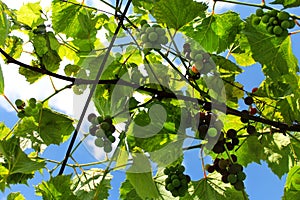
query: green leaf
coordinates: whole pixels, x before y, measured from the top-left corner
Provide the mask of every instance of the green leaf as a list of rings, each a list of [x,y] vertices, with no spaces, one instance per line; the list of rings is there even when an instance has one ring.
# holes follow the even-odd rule
[[[100,193],[97,194],[97,198],[100,199],[108,199],[109,193],[108,191],[112,188],[110,182],[113,177],[109,174],[106,174],[105,178],[103,181],[103,174],[104,174],[103,170],[95,168],[92,168],[92,169],[84,171],[84,173],[80,174],[79,174],[73,178],[72,183],[73,181],[72,187],[74,190],[74,194],[81,199],[84,197],[91,196],[90,200],[94,196],[96,191],[95,190],[98,186]]]
[[[6,9],[5,9],[3,4],[0,4],[0,14],[1,12],[0,17],[0,46],[3,46],[4,45],[9,32],[10,24],[8,21],[7,16],[5,12]]]
[[[10,193],[7,197],[7,200],[25,200],[25,197],[19,192],[14,192]]]
[[[37,3],[29,3],[24,5],[16,12],[17,16],[17,21],[27,25],[31,27],[35,27],[38,25],[42,24],[44,21],[45,20],[41,18],[41,11],[42,9],[39,2],[35,2]]]
[[[35,131],[38,131],[38,124],[33,117],[24,117],[21,122],[16,126],[13,133],[14,133],[14,135],[22,137],[26,137],[28,135],[33,135],[34,130]]]
[[[133,153],[133,165],[127,170],[126,175],[127,178],[130,182],[136,191],[139,196],[143,199],[148,198],[158,198],[159,194],[155,185],[154,181],[152,177],[151,166],[149,161],[147,157],[142,153]]]
[[[27,82],[29,82],[31,84],[35,82],[40,79],[43,75],[42,73],[39,73],[25,68],[21,67],[19,69],[19,73],[24,76],[25,76]]]
[[[73,76],[77,74],[80,69],[81,68],[77,65],[76,65],[69,64],[65,66],[64,71],[67,76]]]
[[[0,67],[0,95],[3,95],[4,93],[4,79],[1,67],[1,64]]]
[[[167,24],[165,25],[169,28],[173,28],[177,30],[178,30],[185,25],[194,19],[199,16],[204,18],[205,14],[205,10],[208,8],[206,4],[193,1],[194,0],[184,0],[186,1],[178,0],[161,0],[154,4],[153,12],[152,13],[156,20],[160,23]]]
[[[45,163],[42,161],[37,161],[29,158],[20,148],[18,139],[14,138],[10,138],[9,140],[4,141],[0,141],[0,151],[6,159],[8,164],[7,168],[9,171],[9,175],[21,173],[22,174],[31,174],[45,166]]]
[[[239,26],[242,21],[237,13],[231,11],[221,14],[215,14],[208,17],[203,20],[200,25],[199,25],[194,28],[193,24],[188,27],[184,29],[185,34],[193,39],[197,42],[203,47],[205,51],[210,52],[215,52],[219,53],[224,51],[229,48],[234,41],[236,36],[239,32]]]
[[[63,199],[70,200],[79,200],[73,193],[71,189],[70,188],[72,183],[71,179],[71,175],[60,175],[55,177],[51,177],[49,181],[43,181],[38,185],[36,187],[36,194],[43,196],[43,200],[54,200],[52,199],[59,200],[65,200]]]
[[[260,164],[260,160],[265,159],[264,148],[264,147],[260,142],[260,141],[257,136],[250,136],[245,139],[245,143],[244,141],[240,141],[241,145],[242,144],[240,148],[236,151],[236,155],[237,155],[239,164],[246,166],[251,163],[254,162]]]
[[[274,80],[281,76],[289,73],[294,74],[299,71],[298,66],[298,62],[292,51],[291,41],[291,37],[276,37],[275,35],[271,35],[267,33],[265,25],[261,24],[257,26],[253,26],[251,22],[254,15],[250,15],[252,16],[247,19],[247,22],[245,28],[243,32],[247,37],[253,53],[253,58],[257,61],[264,65],[263,69],[264,75],[268,76]]]
[[[284,8],[298,7],[300,5],[300,1],[298,0],[276,0],[270,3],[271,4],[280,4],[284,6]]]
[[[39,122],[39,132],[41,137],[46,145],[55,144],[59,144],[66,141],[70,136],[74,129],[73,122],[74,121],[67,116],[47,109],[44,109],[40,112],[42,112],[41,116],[41,120]]]
[[[246,36],[242,34],[238,34],[236,37],[236,41],[237,45],[233,48],[233,50],[231,54],[235,59],[236,63],[241,66],[250,66],[256,63],[256,62],[252,57],[252,53],[251,48],[249,44],[248,40]]]
[[[123,182],[120,188],[120,199],[125,200],[141,200],[143,199],[139,197],[136,191],[132,185],[129,180],[127,180]]]
[[[284,200],[296,199],[299,197],[300,193],[300,166],[294,166],[289,172],[287,177],[285,186],[284,191],[284,196],[281,198]]]
[[[273,172],[275,174],[280,178],[286,173],[288,173],[290,169],[293,165],[295,161],[294,160],[292,151],[290,147],[290,138],[287,136],[285,136],[281,133],[275,133],[271,135],[264,135],[262,138],[261,142],[264,147],[264,153],[266,157],[266,161]]]

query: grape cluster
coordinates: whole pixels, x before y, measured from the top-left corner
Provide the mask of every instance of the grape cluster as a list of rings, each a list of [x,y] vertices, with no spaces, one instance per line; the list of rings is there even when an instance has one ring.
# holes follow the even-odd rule
[[[168,175],[168,176],[165,180],[165,186],[166,190],[170,191],[174,197],[180,196],[181,197],[185,196],[186,193],[188,189],[188,184],[191,180],[190,176],[182,173],[185,171],[185,167],[181,165],[177,165],[175,166],[171,166],[164,169],[164,174]]]
[[[226,149],[227,148],[230,151],[234,149],[234,147],[238,145],[239,143],[239,139],[237,137],[237,131],[233,129],[229,129],[226,134],[225,136],[223,131],[221,133],[217,142],[214,146],[212,150],[215,153],[222,153],[226,151]],[[224,147],[226,146],[226,148]]]
[[[216,115],[210,112],[199,112],[199,116],[198,134],[198,138],[203,140],[207,135],[208,141],[209,143],[210,139],[214,139],[221,136],[221,134],[220,134],[223,127],[223,125],[222,121],[217,119]]]
[[[20,118],[22,118],[31,116],[35,116],[39,114],[40,109],[42,108],[42,103],[38,102],[37,101],[35,98],[31,98],[26,102],[20,99],[17,99],[15,102],[15,104],[19,111],[18,112],[17,116]]]
[[[294,20],[291,17],[288,12],[283,11],[271,10],[267,12],[265,12],[261,9],[257,9],[256,12],[256,16],[252,19],[254,25],[258,25],[261,22],[266,25],[266,29],[268,33],[276,35],[278,37],[283,36],[287,36],[288,34],[288,30],[286,29],[290,29],[294,28],[295,24]]]
[[[148,24],[144,24],[141,29],[140,33],[138,34],[138,38],[142,40],[142,44],[144,49],[157,49],[157,50],[161,49],[161,45],[164,45],[168,43],[168,39],[166,36],[166,31],[160,26],[156,24],[152,26],[151,26]]]
[[[191,60],[192,60],[195,66],[200,74],[206,74],[212,70],[214,69],[214,63],[210,56],[211,55],[207,53],[202,50],[192,50],[189,55]]]
[[[216,171],[222,175],[222,176],[221,180],[225,183],[229,183],[234,186],[235,189],[239,191],[244,189],[245,187],[243,182],[246,178],[246,174],[243,171],[243,166],[237,163],[237,158],[233,153],[230,160],[228,157],[227,159],[221,158],[216,158],[211,166],[209,164],[205,166],[206,170],[210,173]]]
[[[88,121],[92,123],[92,124],[89,129],[90,134],[97,137],[95,140],[95,145],[99,147],[103,147],[104,151],[107,153],[111,152],[112,150],[112,142],[113,144],[116,140],[115,136],[112,135],[115,131],[116,130],[114,125],[112,123],[112,118],[109,116],[104,116],[106,117],[100,116],[95,115],[97,114],[92,113],[88,115]]]

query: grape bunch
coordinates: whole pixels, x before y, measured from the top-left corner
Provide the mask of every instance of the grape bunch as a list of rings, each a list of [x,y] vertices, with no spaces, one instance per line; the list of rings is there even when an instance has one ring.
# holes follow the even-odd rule
[[[189,55],[198,71],[201,74],[206,74],[212,70],[214,69],[214,63],[210,56],[211,55],[207,53],[202,50],[192,50]]]
[[[159,50],[161,49],[161,45],[164,45],[168,43],[168,39],[166,36],[166,32],[161,26],[156,24],[152,26],[151,26],[148,24],[144,24],[141,29],[141,30],[138,35],[138,38],[142,40],[142,44],[144,49],[155,49]]]
[[[214,146],[212,150],[213,152],[219,154],[217,153],[222,153],[226,151],[226,149],[230,151],[234,149],[239,143],[239,139],[237,137],[237,131],[233,129],[229,129],[226,134],[225,136],[223,131],[221,133],[217,142]],[[226,145],[226,148],[225,147]]]
[[[15,102],[15,104],[19,111],[18,110],[17,116],[22,119],[22,118],[27,117],[34,116],[38,115],[40,110],[42,107],[42,103],[38,102],[37,101],[35,98],[31,98],[26,102],[20,99],[17,99]]]
[[[266,25],[266,28],[267,32],[273,35],[276,35],[277,37],[286,36],[288,35],[288,29],[290,29],[294,28],[295,24],[294,20],[291,17],[288,12],[283,11],[271,10],[267,12],[264,12],[263,9],[257,9],[256,12],[256,16],[252,19],[253,24],[256,25],[260,24],[260,22],[261,22]]]
[[[188,184],[191,180],[190,176],[182,173],[185,171],[185,167],[182,165],[177,164],[176,166],[171,166],[164,169],[164,174],[169,176],[165,179],[165,186],[166,190],[170,191],[174,197],[180,196],[181,197],[185,196],[186,193],[188,189]]]
[[[92,124],[89,129],[89,131],[91,135],[96,137],[95,141],[94,141],[96,146],[101,147],[103,147],[104,151],[104,152],[108,153],[112,151],[112,142],[113,144],[116,140],[115,136],[112,135],[115,131],[116,130],[114,125],[112,123],[112,118],[109,116],[104,116],[106,117],[100,116],[95,115],[97,114],[92,113],[88,115],[88,121],[92,123]]]
[[[243,171],[243,166],[237,163],[237,157],[233,154],[229,156],[231,157],[231,159],[227,158],[228,159],[220,158],[216,158],[213,163],[212,165],[206,165],[205,168],[209,173],[214,173],[212,172],[216,171],[222,175],[221,181],[225,183],[229,183],[234,186],[235,189],[239,191],[245,189],[244,182],[242,182],[246,179],[246,175]]]

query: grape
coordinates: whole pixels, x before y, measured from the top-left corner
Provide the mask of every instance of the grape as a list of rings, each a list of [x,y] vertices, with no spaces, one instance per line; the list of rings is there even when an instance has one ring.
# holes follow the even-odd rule
[[[290,22],[288,20],[283,20],[285,21],[282,21],[280,26],[282,27],[280,28],[287,29],[288,29],[290,25]]]
[[[15,101],[15,105],[18,107],[22,107],[24,103],[21,99],[18,99]]]
[[[275,26],[273,29],[274,34],[277,35],[281,35],[283,31],[283,29],[279,26]]]
[[[105,121],[101,123],[100,126],[105,132],[109,131],[111,127],[111,124],[107,122],[105,122]]]
[[[212,106],[210,102],[205,102],[203,105],[203,109],[207,111],[210,111],[212,108]]]
[[[169,175],[170,174],[170,170],[167,168],[164,169],[164,174],[167,175]]]
[[[239,191],[243,190],[245,187],[243,182],[242,181],[238,181],[234,184],[234,188]]]
[[[95,136],[95,134],[98,129],[99,128],[93,125],[91,125],[89,129],[90,134],[93,136]]]
[[[34,110],[29,106],[27,106],[27,108],[26,106],[24,110],[26,114],[31,115],[32,114],[32,110]]]
[[[189,175],[185,175],[185,177],[188,184],[191,180],[191,179]]]
[[[108,140],[112,143],[113,143],[117,140],[116,139],[115,137],[111,135],[111,136],[108,137]]]
[[[24,111],[21,111],[17,113],[17,116],[21,119],[25,117],[26,116]]]
[[[209,173],[213,173],[215,170],[214,166],[212,165],[207,164],[205,167],[205,168]]]
[[[269,11],[270,16],[275,17],[277,16],[278,11],[274,10],[270,10],[272,11]]]
[[[256,12],[256,16],[261,17],[265,14],[264,13],[263,9],[257,9]]]
[[[103,147],[104,146],[104,142],[102,138],[96,138],[95,141],[95,145],[99,147]]]
[[[175,187],[179,187],[181,183],[179,180],[180,179],[176,179],[172,180],[172,185]]]
[[[142,34],[141,37],[142,42],[145,43],[149,41],[148,39],[148,35],[146,34]]]
[[[221,179],[224,183],[229,183],[228,179],[228,175],[230,174],[224,174]]]
[[[253,98],[249,96],[244,99],[244,103],[247,105],[251,105],[253,102]]]
[[[104,146],[104,152],[108,153],[112,151],[112,147],[111,144],[107,143],[109,144],[106,143]]]
[[[237,175],[237,179],[240,181],[242,181],[246,179],[246,174],[243,172],[238,172]]]
[[[226,146],[229,151],[233,150],[235,145],[234,146],[231,142],[227,142],[226,145]]]
[[[247,129],[247,133],[250,135],[252,135],[256,133],[256,128],[252,125],[248,125]]]
[[[233,162],[237,162],[237,156],[233,154],[231,154],[231,158]]]
[[[214,147],[213,147],[212,151],[215,153],[222,153],[226,150],[225,149],[224,145],[219,143],[218,141]]]
[[[251,107],[249,112],[251,115],[255,115],[257,113],[257,109],[252,107]]]
[[[289,22],[290,24],[289,28],[291,29],[295,27],[295,23],[294,20],[290,20]]]
[[[160,43],[163,45],[167,44],[168,42],[168,38],[166,36],[162,36],[158,39],[160,39]]]
[[[284,20],[288,20],[290,16],[289,13],[288,13],[284,11],[280,12],[277,14],[278,19],[283,21]]]
[[[259,24],[261,20],[259,17],[255,17],[252,19],[252,23],[255,25],[259,25]]]
[[[30,98],[29,100],[29,104],[36,104],[36,102],[37,102],[35,98]]]
[[[227,178],[227,179],[229,183],[234,184],[237,182],[237,176],[233,174],[229,174]]]
[[[226,138],[232,138],[230,139],[236,138],[237,134],[237,131],[233,129],[229,129],[227,132],[226,136],[228,137]]]
[[[252,89],[252,93],[255,93],[258,89],[259,88],[255,87]]]
[[[173,191],[174,187],[172,183],[169,183],[167,186],[167,190],[171,191],[172,189]]]
[[[166,32],[164,29],[160,28],[156,28],[155,31],[159,36],[165,36]]]
[[[274,34],[273,29],[274,27],[273,26],[269,26],[268,28],[267,26],[267,32],[271,34]]]
[[[185,170],[185,167],[181,165],[181,166],[178,167],[177,171],[182,174]]]
[[[91,122],[97,117],[96,114],[92,113],[88,115],[88,121]]]
[[[209,128],[207,132],[208,136],[211,137],[216,137],[218,134],[218,132],[216,128]]]
[[[237,174],[239,172],[243,171],[243,167],[239,164],[235,163],[236,164],[233,164],[229,167],[228,172],[231,174]]]
[[[36,108],[39,109],[41,109],[43,106],[43,104],[39,102],[36,104]]]
[[[149,33],[148,37],[149,41],[154,42],[158,39],[158,34],[156,32],[153,32]]]
[[[233,138],[231,143],[235,146],[239,144],[239,139],[237,138]]]
[[[218,164],[219,168],[222,169],[226,169],[226,167],[227,167],[229,163],[228,160],[222,159],[221,159]]]
[[[262,22],[266,24],[267,23],[269,22],[270,16],[266,14],[267,15],[264,15],[261,19]]]
[[[176,190],[172,190],[171,194],[172,192],[172,196],[176,197],[179,196],[179,192]]]
[[[202,61],[203,57],[203,55],[199,53],[195,55],[194,60],[198,61]]]

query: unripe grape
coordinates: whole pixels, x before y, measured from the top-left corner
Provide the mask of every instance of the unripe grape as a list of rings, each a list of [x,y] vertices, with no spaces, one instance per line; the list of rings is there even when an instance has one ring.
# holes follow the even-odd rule
[[[259,24],[261,20],[259,17],[253,17],[252,22],[254,25],[259,25]]]
[[[280,26],[284,29],[288,29],[290,26],[290,22],[287,20],[285,20],[281,22]]]
[[[277,16],[278,11],[274,10],[272,10],[268,12],[270,15],[270,16],[275,17]]]
[[[88,116],[88,121],[91,122],[97,117],[96,114],[92,113],[91,112]]]
[[[180,166],[179,166],[177,170],[179,173],[183,173],[185,171],[185,167],[182,165]]]
[[[227,178],[227,179],[229,183],[234,184],[237,182],[237,176],[233,174],[229,174]]]
[[[265,14],[264,13],[263,9],[260,9],[260,8],[256,10],[256,16],[261,17]]]
[[[274,34],[279,35],[283,32],[283,29],[279,26],[275,26],[273,30]]]
[[[284,20],[288,20],[290,16],[289,13],[288,13],[284,11],[280,12],[277,14],[278,19],[283,21]]]
[[[24,111],[21,111],[17,113],[17,116],[21,119],[25,117],[26,116]]]
[[[112,147],[111,144],[107,143],[109,144],[106,143],[104,146],[104,152],[108,153],[112,151]]]
[[[172,180],[172,185],[175,187],[179,187],[181,183],[179,180],[180,179],[176,179]]]
[[[168,183],[170,184],[167,184],[167,190],[171,191],[175,188],[174,187],[172,183]]]
[[[294,20],[290,20],[289,22],[290,24],[289,29],[291,29],[295,27],[295,23]]]
[[[273,29],[274,27],[273,26],[269,26],[268,28],[267,26],[267,32],[270,34],[274,34]]]
[[[104,142],[102,138],[96,138],[94,142],[95,142],[95,145],[99,147],[103,147],[104,146]]]
[[[269,22],[270,16],[266,14],[267,15],[264,15],[261,19],[262,22],[266,24],[267,23]]]
[[[203,57],[203,55],[199,53],[195,55],[194,60],[198,61],[202,61]]]
[[[240,181],[242,181],[246,179],[246,174],[243,172],[238,172],[237,175],[237,179]]]
[[[158,34],[155,32],[151,32],[150,34],[149,32],[148,39],[152,42],[153,42],[157,40],[158,38]]]
[[[149,41],[148,39],[148,35],[146,34],[142,34],[141,37],[142,42],[145,43]]]
[[[238,181],[234,184],[234,188],[239,191],[243,190],[245,187],[243,182],[242,181]]]
[[[114,143],[116,141],[115,137],[111,135],[111,136],[108,137],[108,140],[112,143]]]
[[[155,28],[153,27],[148,27],[145,32],[148,34],[150,34],[150,33],[155,31]]]

